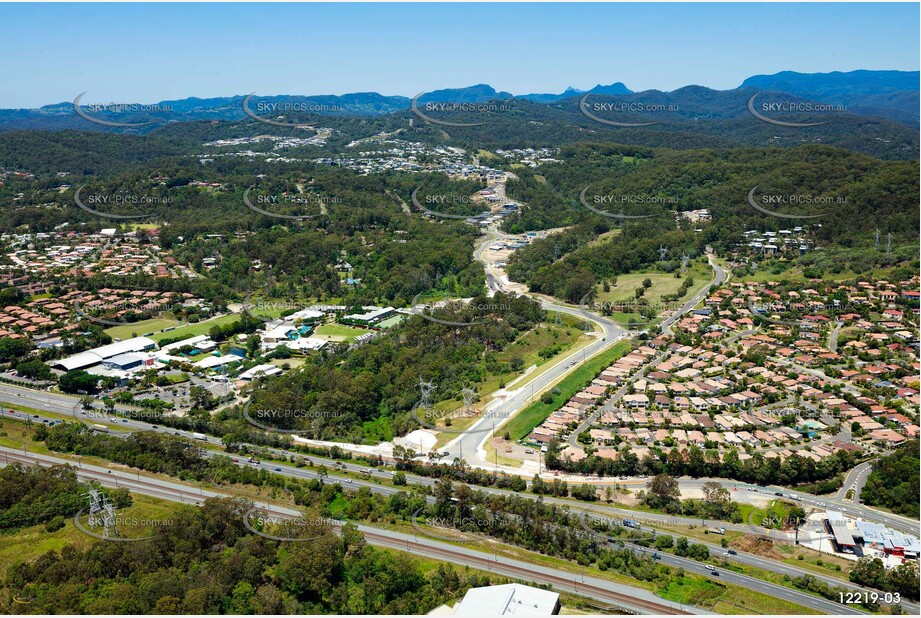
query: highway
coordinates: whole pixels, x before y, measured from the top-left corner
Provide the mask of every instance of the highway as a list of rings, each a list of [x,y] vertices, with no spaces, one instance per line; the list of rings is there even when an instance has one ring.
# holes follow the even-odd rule
[[[684,477],[679,479],[680,486],[685,489],[699,489],[706,481],[715,480],[734,493],[733,500],[750,503],[776,492],[796,496],[805,508],[830,508],[844,511],[851,516],[858,516],[868,521],[884,524],[894,529],[918,535],[920,523],[908,518],[845,501],[841,498],[819,497],[781,487],[758,487],[748,483],[718,478],[705,478],[695,479]],[[18,404],[74,418],[91,424],[97,422],[79,414],[80,407],[78,398],[58,393],[37,391],[0,383],[0,402],[5,402],[15,409]],[[154,424],[132,419],[120,418],[116,425],[125,431],[156,431],[164,433],[177,433],[174,429],[167,427],[154,428]],[[602,486],[615,483],[629,488],[640,489],[648,482],[643,478],[631,477],[625,480],[589,478],[584,480]],[[611,512],[628,516],[635,515],[651,519],[661,517],[663,521],[684,521],[681,523],[700,523],[700,519],[675,517],[631,511],[606,507]],[[420,484],[434,484],[434,479],[407,475],[409,482]],[[310,455],[313,461],[332,467],[337,462]],[[354,471],[367,471],[367,466],[352,464],[344,464],[346,469]],[[208,436],[206,443],[222,447],[220,438]],[[0,414],[19,420],[28,420],[21,414],[10,416],[5,407]],[[506,491],[494,488],[478,488],[484,491],[501,493]],[[191,432],[179,431],[180,435],[191,439]],[[279,457],[286,457],[285,452],[274,450]],[[573,505],[572,501],[561,500],[562,504]],[[123,406],[117,406],[122,410],[130,409]],[[723,522],[722,526],[733,529]],[[385,474],[380,470],[375,474]],[[551,500],[545,496],[544,501]]]
[[[321,476],[317,467],[299,467],[289,464],[264,461],[255,466],[272,474],[301,479],[318,479],[322,476],[328,482],[339,483],[346,489],[354,491],[364,487],[375,493],[388,496],[404,490],[374,482],[373,478],[388,480],[393,472],[355,463],[339,462],[311,455],[309,459],[314,466],[327,466],[329,471]],[[541,496],[545,503],[568,507],[575,510],[582,509],[596,517],[629,518],[662,526],[688,525],[721,527],[747,533],[753,533],[753,527],[747,524],[733,524],[719,521],[635,511],[596,503],[583,505],[572,501],[548,496]],[[856,591],[869,589],[838,579],[794,566],[765,559],[753,554],[739,552],[732,556],[723,556],[725,550],[717,545],[704,542],[711,549],[714,562],[721,557],[739,563],[790,576],[812,575],[829,584]],[[709,480],[716,480],[735,493],[746,492],[762,497],[771,494],[768,488],[761,488],[723,479],[682,479],[687,487],[699,487]],[[748,576],[733,573],[734,582],[751,589],[762,591],[767,582]],[[513,495],[529,499],[539,499],[536,495],[489,487],[472,487],[489,495],[508,496]],[[407,474],[407,482],[431,487],[437,479]],[[779,531],[756,528],[759,534],[776,538],[789,542],[787,536]],[[371,475],[369,480],[336,474],[337,466],[344,471]],[[250,466],[245,457],[227,454],[242,466]],[[282,450],[266,448],[282,460],[288,455]],[[151,426],[139,421],[130,421],[122,425],[142,425],[138,429]],[[624,484],[646,484],[643,479],[620,481]],[[225,454],[205,449],[206,458]],[[220,440],[209,436],[206,443],[220,446]],[[0,448],[0,453],[24,454],[12,449]],[[806,540],[810,536],[808,531],[801,531],[800,539]],[[902,603],[907,610],[914,611],[917,605]],[[170,429],[158,428],[159,432],[176,433]],[[676,537],[682,535],[668,530],[666,533]],[[688,537],[690,542],[701,543],[698,539]],[[695,562],[696,568],[701,570],[704,565]],[[189,439],[189,432],[178,432]],[[431,503],[435,500],[430,497],[426,500]],[[113,478],[122,478],[122,473]],[[125,436],[129,433],[116,434],[112,434]]]
[[[831,615],[851,615],[869,613],[853,606],[846,605],[793,589],[738,573],[730,569],[721,567],[707,568],[710,566],[689,558],[680,557],[666,552],[631,544],[635,551],[649,555],[653,555],[655,559],[667,565],[710,578],[714,581],[730,583],[771,596],[791,601]],[[619,541],[609,541],[606,535],[595,533],[597,538],[607,541],[613,546],[617,546]],[[710,562],[720,564],[715,556]]]
[[[628,332],[614,320],[594,314],[580,307],[563,304],[539,295],[526,294],[540,302],[542,307],[547,311],[564,313],[598,325],[600,329],[589,334],[596,339],[582,349],[567,355],[548,367],[542,368],[542,372],[515,389],[503,389],[494,393],[494,398],[487,406],[481,418],[471,425],[466,432],[451,440],[443,449],[449,456],[443,460],[448,461],[460,458],[477,467],[489,468],[493,465],[486,460],[486,453],[483,445],[491,438],[493,425],[497,428],[517,412],[523,409],[545,390],[558,382],[566,375],[578,367],[580,363],[607,350],[628,336]],[[487,284],[491,292],[506,291],[504,283],[491,270],[491,266],[482,255],[486,249],[497,238],[506,236],[496,229],[487,230],[487,236],[474,251],[474,259],[483,263],[487,274]]]
[[[581,574],[575,574],[550,567],[546,567],[420,537],[416,534],[406,534],[357,524],[369,544],[408,552],[414,555],[448,562],[462,566],[468,566],[530,582],[549,584],[559,591],[571,592],[607,604],[611,604],[635,613],[648,614],[673,614],[706,613],[698,609],[671,602],[657,597],[649,591]],[[206,498],[232,496],[175,482],[133,475],[98,466],[81,464],[76,474],[83,480],[94,480],[105,486],[126,488],[134,492],[172,501],[201,505]],[[0,465],[18,462],[27,465],[47,466],[69,464],[67,460],[34,453],[26,454],[0,446],[0,452],[4,457]],[[295,509],[254,501],[257,506],[272,515],[295,518],[301,514]]]

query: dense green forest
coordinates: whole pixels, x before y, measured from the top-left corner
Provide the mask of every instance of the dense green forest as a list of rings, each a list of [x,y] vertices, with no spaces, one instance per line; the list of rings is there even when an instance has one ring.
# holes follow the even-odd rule
[[[638,123],[655,122],[651,127],[613,127],[592,119],[580,112],[579,97],[566,98],[548,105],[521,99],[495,101],[495,111],[432,112],[429,116],[460,123],[484,123],[475,127],[453,127],[446,133],[441,127],[423,122],[411,110],[403,109],[380,115],[366,115],[356,109],[348,114],[315,115],[302,113],[291,117],[339,132],[333,145],[382,132],[402,131],[406,139],[473,148],[518,148],[536,145],[555,146],[588,140],[612,140],[644,146],[682,149],[793,146],[818,142],[886,159],[916,159],[919,139],[913,126],[881,118],[844,113],[832,115],[826,125],[788,130],[757,120],[749,114],[746,103],[755,90],[718,91],[698,86],[689,86],[670,92],[650,91],[622,96],[592,95],[589,104],[629,104],[673,111],[645,113],[621,112],[596,114],[609,120]],[[109,129],[83,121],[42,124],[65,129],[59,133],[77,133],[76,128],[84,129],[87,135],[126,138],[142,152],[162,138],[210,140],[264,132],[287,135],[310,135],[309,130],[270,126],[248,118],[232,119],[221,111],[208,120],[190,120],[182,113],[167,123],[165,117],[142,129]],[[69,146],[60,149],[53,143],[53,158],[38,159],[26,149],[17,146],[17,136],[8,147],[3,144],[5,135],[23,136],[27,131],[0,132],[0,165],[34,168],[51,160],[61,165],[72,155]],[[87,170],[101,164],[125,166],[104,149],[88,148],[95,157]],[[53,131],[36,130],[28,133],[48,135]],[[787,120],[816,120],[805,115]],[[240,117],[239,102],[232,109]],[[785,100],[802,100],[785,95]]]
[[[494,297],[478,296],[463,307],[454,307],[436,311],[433,316],[448,323],[435,322],[414,316],[397,329],[369,342],[341,357],[337,355],[315,356],[301,368],[264,384],[254,390],[251,407],[277,427],[307,430],[312,437],[325,438],[336,436],[351,442],[361,442],[366,439],[388,439],[419,427],[409,412],[420,402],[419,380],[433,381],[437,388],[432,394],[432,402],[457,398],[463,388],[514,369],[509,362],[499,362],[497,354],[543,319],[545,313],[536,302],[526,297],[497,293]],[[297,419],[285,413],[289,410],[304,410]],[[472,324],[462,327],[452,326],[450,322]]]
[[[463,595],[467,588],[503,582],[461,571],[443,563],[431,569],[407,555],[369,547],[354,526],[345,525],[340,536],[310,508],[303,515],[315,539],[308,543],[280,543],[252,533],[244,526],[244,518],[254,505],[244,500],[209,498],[202,507],[176,506],[169,516],[169,525],[155,527],[152,538],[128,543],[98,542],[83,550],[67,545],[59,551],[48,551],[32,562],[17,562],[5,575],[0,602],[5,613],[58,614],[72,613],[95,614],[422,614]],[[86,487],[76,482],[76,470],[65,466],[30,471],[15,465],[0,472],[0,499],[5,507],[20,511],[33,505],[54,504],[61,488]],[[51,521],[57,509],[43,511],[40,523]],[[4,522],[3,532],[32,522]],[[33,485],[27,492],[21,489],[25,484]]]
[[[873,468],[861,493],[860,498],[864,503],[889,509],[896,513],[915,518],[919,518],[919,495],[921,460],[919,456],[919,440],[912,440],[896,449],[892,454],[880,458],[872,464]]]
[[[667,271],[676,265],[659,263],[658,247],[668,247],[670,256],[700,254],[706,244],[725,252],[741,242],[743,230],[775,230],[796,224],[758,211],[747,202],[748,193],[757,186],[763,195],[803,195],[815,198],[845,199],[843,204],[779,206],[775,210],[787,214],[824,215],[807,223],[809,237],[821,250],[798,258],[821,276],[821,269],[853,267],[859,269],[896,264],[917,255],[918,177],[915,163],[879,160],[824,146],[804,146],[794,149],[654,150],[616,144],[582,143],[562,148],[563,163],[542,165],[538,170],[525,170],[509,186],[510,194],[528,205],[518,217],[510,217],[505,227],[511,232],[566,227],[563,231],[531,243],[510,257],[508,272],[513,279],[529,284],[533,290],[549,293],[574,302],[600,282],[619,274],[654,265]],[[694,232],[685,221],[676,226],[673,211],[708,209],[713,219]],[[893,233],[894,254],[871,251],[875,229]],[[599,216],[581,203],[580,196],[585,189],[591,208],[634,219]],[[608,197],[632,199],[612,207],[597,201]],[[594,243],[599,235],[619,228],[620,232]],[[825,250],[836,255],[827,260]]]

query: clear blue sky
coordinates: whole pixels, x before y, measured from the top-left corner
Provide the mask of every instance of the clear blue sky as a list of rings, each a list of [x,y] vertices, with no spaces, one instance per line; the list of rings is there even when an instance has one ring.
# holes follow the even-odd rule
[[[483,83],[517,94],[562,91],[568,86],[581,88],[621,81],[634,90],[670,90],[693,83],[719,89],[735,88],[749,75],[791,70],[810,72],[863,69],[919,69],[919,4],[782,4],[766,4],[18,4],[1,4],[0,108],[29,107],[70,100],[87,90],[86,102],[153,102],[170,99],[248,94],[339,94],[364,90],[412,96],[421,91]]]

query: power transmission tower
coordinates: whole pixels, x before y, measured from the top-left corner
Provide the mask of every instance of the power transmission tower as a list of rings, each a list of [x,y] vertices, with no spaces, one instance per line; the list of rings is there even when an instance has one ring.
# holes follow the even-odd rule
[[[660,255],[660,261],[664,261],[669,252],[669,248],[662,246],[658,249],[658,251]]]
[[[419,384],[421,395],[420,407],[427,409],[432,407],[430,396],[432,392],[435,388],[434,381],[425,382],[420,378]]]
[[[108,538],[113,538],[119,536],[116,526],[116,519],[114,507],[109,501],[107,496],[104,495],[95,488],[89,488],[87,496],[90,502],[89,513],[89,521],[92,526],[94,522],[101,521],[104,528],[104,536]]]
[[[461,390],[461,395],[463,399],[464,403],[464,409],[468,412],[471,408],[473,403],[476,399],[478,395],[476,390],[468,387],[466,387]]]
[[[880,231],[878,227],[875,231],[875,242],[874,246],[875,250],[879,250],[880,240]]]

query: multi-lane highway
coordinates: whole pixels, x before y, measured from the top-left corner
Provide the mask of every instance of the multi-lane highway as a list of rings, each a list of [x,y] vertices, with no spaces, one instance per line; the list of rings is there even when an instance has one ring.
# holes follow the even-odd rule
[[[582,505],[569,500],[543,496],[545,502],[577,509],[581,508],[594,517],[632,518],[653,526],[676,526],[683,525],[716,526],[744,532],[753,532],[749,524],[735,524],[662,514],[641,512],[599,504]],[[374,480],[388,480],[392,472],[385,470],[373,469],[361,464],[335,461],[311,455],[308,459],[316,466],[326,466],[330,469],[322,476],[329,482],[340,482],[345,488],[356,490],[362,487],[383,495],[391,495],[401,490],[392,486],[380,484]],[[793,576],[812,575],[829,584],[852,590],[868,590],[854,584],[793,566],[782,564],[743,552],[723,558],[742,565],[749,565],[780,574]],[[255,466],[273,474],[303,479],[322,478],[318,468],[297,466],[269,461],[263,461]],[[758,488],[741,483],[713,478],[734,492],[734,498],[747,493],[760,497],[773,494],[769,488]],[[753,577],[733,573],[734,582],[751,589],[762,591],[768,583]],[[476,488],[486,493],[504,496],[515,495],[530,499],[538,499],[536,495],[494,488]],[[129,419],[127,423],[117,423],[127,430],[151,430],[153,425]],[[432,486],[436,479],[407,474],[409,483]],[[683,479],[687,487],[699,487],[709,479]],[[285,459],[288,455],[280,449],[266,449],[279,459]],[[810,605],[812,595],[807,595],[799,602],[824,612],[823,607]],[[761,529],[760,533],[788,540],[782,533]],[[714,560],[726,551],[712,544],[707,544],[714,553]],[[214,446],[220,446],[220,440],[209,436],[205,442]],[[236,458],[240,466],[248,466],[246,458],[229,455]],[[620,481],[626,484],[644,484],[643,479]],[[694,572],[704,572],[704,565],[695,562]],[[204,455],[211,457],[223,454],[207,449]],[[0,449],[7,454],[26,455],[11,449]],[[355,478],[343,473],[358,473],[369,478]],[[918,607],[903,602],[905,609],[912,611]],[[157,428],[156,431],[171,433],[176,431],[168,428]],[[809,532],[803,532],[800,539],[807,539]],[[682,536],[676,532],[667,531],[673,536]],[[187,432],[179,432],[186,437],[192,436]],[[113,435],[129,435],[127,431]],[[691,542],[701,542],[691,537]],[[683,563],[678,566],[688,567]]]
[[[686,477],[678,480],[682,489],[698,491],[703,484],[710,480],[716,481],[733,492],[733,500],[745,503],[757,503],[776,492],[796,496],[805,508],[811,507],[815,509],[830,508],[844,511],[849,515],[884,524],[894,529],[918,535],[919,521],[845,501],[836,497],[819,497],[780,487],[756,487],[751,484],[724,479],[694,479]],[[6,384],[0,383],[0,401],[8,404],[0,413],[9,417],[8,409],[21,405],[85,421],[91,424],[97,422],[79,414],[79,398],[57,393],[36,391]],[[148,422],[120,417],[117,426],[124,431],[157,431],[167,433],[176,433],[174,429],[167,427],[158,427]],[[616,483],[629,488],[642,489],[647,481],[641,478],[631,477],[627,479],[584,479],[600,486]],[[611,512],[621,512],[629,517],[631,513],[647,518],[654,518],[658,515],[623,510],[611,509]],[[425,477],[412,477],[409,482],[421,484],[432,484],[435,480]],[[673,521],[685,519],[687,523],[700,523],[700,519],[682,518],[662,515],[663,520]],[[222,446],[219,438],[207,436],[207,444]],[[311,456],[314,461],[322,462],[328,466],[336,465],[334,461]],[[368,469],[354,464],[344,464],[348,468],[352,468],[356,471]],[[9,418],[26,420],[29,415],[17,414]],[[485,491],[505,491],[493,488],[481,488]],[[192,436],[189,432],[178,432],[188,438]],[[124,410],[129,409],[120,405],[117,409]],[[571,505],[572,501],[561,501]],[[279,456],[284,457],[284,453],[278,452]]]
[[[413,534],[406,534],[359,524],[358,528],[370,544],[409,552],[416,555],[476,568],[529,582],[548,584],[562,592],[569,592],[632,612],[646,614],[672,614],[705,613],[698,609],[659,598],[649,591],[582,574],[577,574],[553,568],[440,542]],[[172,501],[201,505],[206,498],[231,496],[181,483],[126,473],[99,466],[81,464],[76,474],[83,480],[94,480],[107,487],[122,487],[138,493]],[[64,459],[0,447],[0,465],[17,462],[29,465],[51,466],[71,463]],[[294,518],[300,515],[297,510],[277,505],[254,501],[259,508],[273,516]]]
[[[475,466],[490,467],[483,444],[491,438],[493,425],[497,428],[514,414],[528,405],[545,390],[556,383],[586,360],[609,349],[627,336],[627,331],[612,319],[597,315],[577,306],[566,305],[540,295],[527,294],[539,302],[546,311],[563,313],[577,317],[586,322],[595,324],[601,328],[590,333],[594,340],[582,348],[558,360],[515,389],[507,389],[497,392],[480,419],[446,445],[444,451],[448,453],[446,460],[451,461],[455,458],[460,458]],[[487,235],[474,252],[474,258],[484,263],[490,292],[507,291],[505,283],[483,256],[488,246],[503,234],[494,228],[487,231]]]

